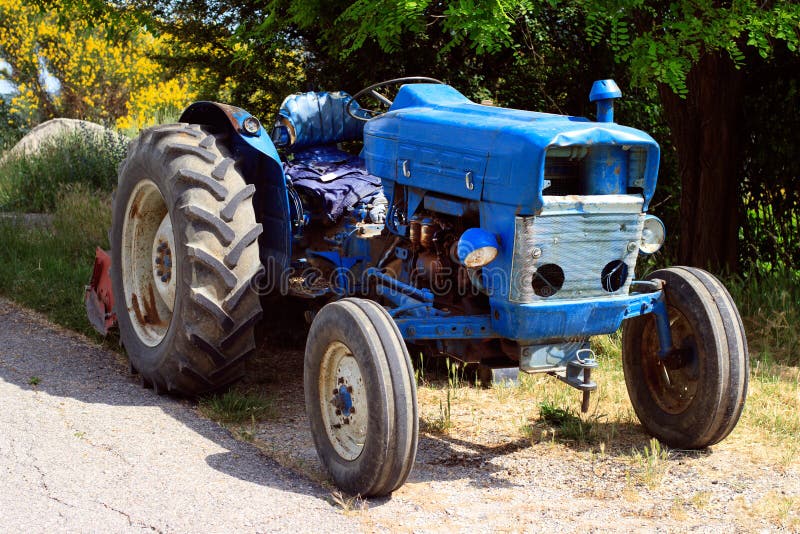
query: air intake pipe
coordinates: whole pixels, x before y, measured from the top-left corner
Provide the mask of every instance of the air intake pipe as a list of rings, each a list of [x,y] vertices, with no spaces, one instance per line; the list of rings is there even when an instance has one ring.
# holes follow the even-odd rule
[[[594,81],[589,97],[590,102],[597,102],[597,122],[605,122],[609,123],[614,122],[614,107],[613,103],[614,99],[622,97],[621,91],[613,79]]]

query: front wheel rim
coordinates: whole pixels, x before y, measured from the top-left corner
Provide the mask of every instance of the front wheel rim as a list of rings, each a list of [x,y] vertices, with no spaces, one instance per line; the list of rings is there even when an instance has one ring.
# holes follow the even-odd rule
[[[153,347],[162,342],[169,328],[175,303],[175,288],[178,269],[174,235],[166,203],[156,184],[150,180],[142,180],[134,187],[126,207],[121,242],[121,267],[128,317],[139,340],[147,346]]]
[[[323,356],[320,368],[319,389],[320,406],[323,423],[328,439],[339,456],[348,461],[356,460],[362,453],[366,439],[369,412],[363,376],[358,362],[350,350],[342,342],[334,341],[328,347]]]
[[[645,382],[655,403],[667,414],[678,415],[687,410],[697,395],[700,378],[700,350],[697,345],[697,338],[687,318],[676,308],[668,306],[668,313],[674,348],[685,351],[689,356],[679,365],[665,365],[658,354],[660,346],[654,317],[652,327],[645,330],[642,340],[642,366]]]

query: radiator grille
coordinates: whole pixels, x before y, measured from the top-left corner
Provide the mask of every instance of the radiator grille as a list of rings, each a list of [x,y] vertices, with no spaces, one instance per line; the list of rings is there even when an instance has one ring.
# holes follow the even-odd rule
[[[609,196],[583,197],[571,203],[560,200],[548,210],[547,202],[541,215],[528,217],[515,217],[515,237],[509,298],[512,302],[527,303],[543,300],[570,299],[627,294],[633,274],[639,248],[630,243],[639,244],[645,214],[641,212],[642,200],[628,195],[613,195]],[[535,291],[534,277],[538,268],[545,266],[551,271],[553,263],[563,270],[563,284],[556,292]],[[614,291],[604,289],[601,273],[611,262],[622,262],[627,270],[627,276],[620,281],[619,288]]]

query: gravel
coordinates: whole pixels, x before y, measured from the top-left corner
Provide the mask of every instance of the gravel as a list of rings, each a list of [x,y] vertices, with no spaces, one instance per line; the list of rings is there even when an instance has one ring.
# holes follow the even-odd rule
[[[98,347],[78,335],[67,333],[0,299],[0,506],[0,531],[104,531],[210,532],[229,531],[318,531],[321,526],[332,529],[357,525],[360,519],[345,516],[327,502],[329,492],[303,476],[276,464],[253,446],[237,441],[217,424],[202,418],[190,404],[157,395],[140,387],[128,374],[118,354]]]

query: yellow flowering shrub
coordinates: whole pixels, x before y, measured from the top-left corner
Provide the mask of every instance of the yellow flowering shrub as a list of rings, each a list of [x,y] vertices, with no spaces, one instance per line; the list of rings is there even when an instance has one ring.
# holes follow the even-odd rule
[[[184,108],[194,97],[190,81],[185,76],[180,78],[169,77],[167,71],[152,58],[162,45],[158,38],[140,28],[112,28],[104,21],[87,22],[86,15],[63,7],[59,10],[42,12],[31,2],[19,0],[0,0],[0,54],[11,66],[10,81],[16,85],[18,93],[11,99],[11,112],[30,125],[56,116],[78,118],[116,125],[123,128],[141,127],[152,123],[159,117]],[[42,75],[43,68],[59,81],[60,87],[56,92],[48,91]]]

